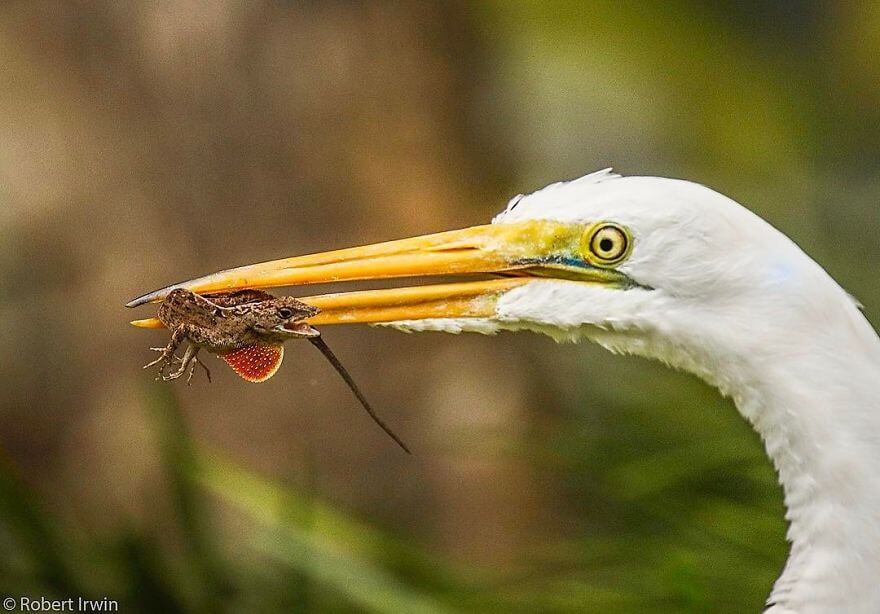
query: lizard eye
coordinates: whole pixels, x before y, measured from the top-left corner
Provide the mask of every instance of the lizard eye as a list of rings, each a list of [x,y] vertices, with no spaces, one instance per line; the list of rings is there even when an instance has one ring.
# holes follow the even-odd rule
[[[283,319],[287,319],[291,318],[293,314],[291,310],[286,308],[282,308],[278,310],[278,315]]]

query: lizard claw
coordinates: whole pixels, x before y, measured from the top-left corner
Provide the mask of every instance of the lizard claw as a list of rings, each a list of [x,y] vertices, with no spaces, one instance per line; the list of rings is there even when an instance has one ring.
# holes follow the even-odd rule
[[[157,381],[161,379],[167,381],[170,376],[165,374],[165,371],[170,365],[182,362],[182,359],[173,353],[168,353],[167,348],[161,347],[163,348],[150,348],[150,350],[157,351],[162,353],[157,359],[147,363],[142,367],[145,369],[152,367],[156,365],[160,365],[158,376],[156,378]],[[180,376],[170,377],[170,379],[174,379]]]
[[[141,368],[146,369],[160,363],[164,363],[162,366],[163,370],[165,366],[169,361],[163,356],[160,356],[159,358],[146,364]]]
[[[166,364],[165,366],[169,366],[172,364],[179,364],[180,366],[174,371],[166,375],[162,375],[163,381],[171,381],[180,378],[187,370],[191,365],[193,358],[189,356],[189,350],[185,358],[178,358],[175,362],[172,357]]]

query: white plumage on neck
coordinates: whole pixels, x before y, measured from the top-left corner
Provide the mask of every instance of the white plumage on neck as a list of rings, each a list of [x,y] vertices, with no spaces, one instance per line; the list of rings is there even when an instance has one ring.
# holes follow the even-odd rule
[[[498,300],[497,317],[407,321],[393,324],[402,329],[492,333],[502,330],[535,330],[565,341],[588,337],[611,350],[650,357],[703,378],[731,398],[761,436],[783,484],[791,545],[790,558],[768,601],[772,614],[841,612],[874,614],[880,611],[880,476],[880,339],[849,296],[820,267],[785,236],[737,203],[707,188],[689,182],[649,177],[621,178],[606,170],[571,182],[555,184],[533,194],[515,197],[494,223],[539,219],[576,223],[611,221],[629,227],[635,240],[631,257],[618,269],[646,287],[622,290],[596,285],[539,280],[511,290]]]

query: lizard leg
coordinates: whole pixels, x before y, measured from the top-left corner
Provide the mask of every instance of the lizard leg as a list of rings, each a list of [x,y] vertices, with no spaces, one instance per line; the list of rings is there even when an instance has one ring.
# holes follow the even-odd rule
[[[202,360],[198,359],[198,357],[195,357],[194,362],[196,363],[204,370],[206,375],[209,382],[210,383],[212,382],[211,373],[209,369]]]
[[[184,325],[180,325],[173,333],[167,346],[160,349],[161,353],[159,358],[144,365],[144,369],[148,368],[157,364],[162,363],[159,371],[160,377],[164,377],[163,373],[166,367],[172,362],[175,357],[174,353],[185,337]]]
[[[187,386],[191,383],[196,365],[200,366],[204,370],[209,383],[212,382],[211,373],[209,369],[205,364],[198,356],[201,348],[196,346],[190,357],[188,365],[189,369],[187,376]],[[176,362],[185,363],[187,357],[185,354],[184,358],[178,358]]]
[[[198,357],[199,352],[200,348],[196,347],[190,358],[189,365],[189,370],[187,378],[187,385],[189,385],[191,381],[194,374],[195,367],[197,364],[202,367],[205,371],[209,382],[211,382],[210,372],[204,364]]]
[[[194,355],[189,364],[189,368],[186,381],[187,385],[191,385],[191,381],[194,374],[195,365],[199,361]]]
[[[196,348],[191,357],[189,364],[189,370],[187,376],[187,385],[190,385],[192,378],[193,378],[196,365],[200,366],[204,371],[210,384],[212,380],[210,371],[203,361],[198,358],[199,348]]]
[[[193,360],[195,354],[198,350],[195,346],[189,345],[186,350],[182,359],[181,359],[179,368],[175,371],[163,376],[163,380],[167,381],[174,380],[182,376],[190,365]]]

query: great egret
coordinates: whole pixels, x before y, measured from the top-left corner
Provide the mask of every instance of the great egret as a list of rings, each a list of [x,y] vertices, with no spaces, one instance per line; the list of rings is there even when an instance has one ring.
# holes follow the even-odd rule
[[[703,378],[729,396],[762,438],[784,489],[791,555],[767,602],[772,614],[828,612],[877,614],[880,602],[880,340],[852,299],[822,268],[779,231],[737,203],[708,188],[686,181],[652,177],[622,177],[606,170],[514,198],[492,224],[419,237],[257,264],[228,270],[156,291],[131,302],[129,307],[160,299],[177,285],[198,291],[440,274],[495,274],[501,277],[480,281],[322,295],[302,299],[323,310],[310,324],[381,323],[408,330],[487,333],[526,329],[565,339],[589,338],[613,351],[652,357]]]

